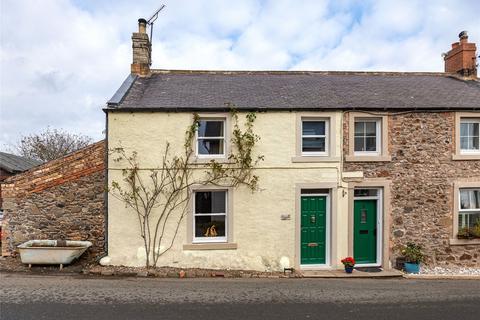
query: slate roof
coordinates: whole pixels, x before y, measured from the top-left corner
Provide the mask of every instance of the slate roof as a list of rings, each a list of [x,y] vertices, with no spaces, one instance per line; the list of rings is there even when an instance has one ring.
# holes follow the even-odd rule
[[[41,164],[41,162],[23,157],[3,152],[0,152],[0,168],[6,171],[11,173],[22,172],[27,170],[33,167]]]
[[[193,71],[153,70],[151,76],[145,77],[129,76],[122,86],[107,104],[107,110],[131,110],[187,111],[192,110],[202,111],[230,109],[224,105],[231,102],[240,110],[302,110],[325,109],[428,109],[432,110],[453,109],[480,110],[480,81],[466,81],[445,73],[356,72],[343,72],[235,71]]]

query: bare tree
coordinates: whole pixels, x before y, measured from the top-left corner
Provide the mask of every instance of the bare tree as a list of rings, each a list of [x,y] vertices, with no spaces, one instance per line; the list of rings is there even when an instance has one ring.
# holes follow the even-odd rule
[[[194,114],[194,120],[186,132],[183,154],[179,155],[171,155],[170,143],[166,144],[160,168],[150,170],[142,170],[135,151],[129,156],[122,147],[112,149],[110,152],[115,155],[114,161],[127,166],[122,170],[123,182],[113,181],[110,190],[112,195],[123,202],[137,215],[140,233],[145,249],[147,267],[157,266],[160,257],[172,247],[182,221],[186,214],[188,202],[191,196],[191,190],[193,185],[213,185],[229,187],[246,186],[254,192],[258,187],[258,177],[251,172],[257,164],[263,160],[263,156],[253,156],[252,152],[256,142],[261,138],[253,132],[253,124],[255,120],[255,113],[246,114],[245,130],[241,130],[238,123],[238,115],[232,111],[234,126],[232,134],[232,152],[228,155],[228,163],[220,163],[214,160],[204,165],[192,164],[194,151],[193,146],[196,131],[198,127],[198,116]]]
[[[39,133],[29,134],[31,135],[22,136],[19,142],[14,146],[16,153],[25,157],[45,162],[61,157],[84,147],[92,143],[92,138],[82,135],[69,133],[61,129],[52,129],[48,128]]]

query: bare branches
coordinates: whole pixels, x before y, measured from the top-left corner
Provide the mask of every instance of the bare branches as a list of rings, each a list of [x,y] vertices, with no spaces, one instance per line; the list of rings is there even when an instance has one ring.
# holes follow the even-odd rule
[[[255,166],[263,160],[262,156],[253,157],[253,149],[260,137],[253,132],[253,126],[255,119],[255,113],[248,113],[245,118],[245,131],[241,130],[237,113],[232,111],[232,117],[234,124],[232,139],[232,151],[228,156],[228,163],[220,163],[214,160],[202,166],[193,163],[195,136],[199,119],[195,113],[192,124],[188,128],[185,134],[184,150],[181,155],[171,155],[171,146],[167,142],[162,158],[161,168],[148,171],[141,169],[136,151],[129,156],[121,146],[110,150],[114,162],[120,162],[126,166],[122,171],[123,183],[113,180],[109,192],[137,214],[140,233],[144,243],[146,256],[146,267],[157,266],[160,257],[172,247],[183,219],[186,215],[193,185],[212,185],[229,187],[246,186],[253,191],[258,188],[258,177],[252,173]]]
[[[92,143],[92,139],[87,136],[69,133],[60,129],[60,130],[48,128],[39,133],[23,136],[15,146],[16,151],[18,154],[27,158],[38,160],[44,162],[56,159],[87,146]]]

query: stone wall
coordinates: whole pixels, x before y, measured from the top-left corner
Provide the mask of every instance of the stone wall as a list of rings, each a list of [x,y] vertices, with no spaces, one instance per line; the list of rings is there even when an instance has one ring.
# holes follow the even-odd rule
[[[87,240],[93,242],[93,247],[88,250],[83,259],[90,261],[103,254],[105,245],[105,209],[104,202],[105,180],[105,142],[101,141],[64,157],[51,161],[26,172],[7,179],[3,184],[4,220],[2,239],[2,255],[11,255],[16,253],[15,247],[25,241],[33,239],[50,239]]]
[[[363,171],[365,178],[383,178],[391,180],[391,205],[392,211],[390,240],[394,257],[399,256],[399,249],[409,241],[420,243],[424,248],[428,257],[427,263],[434,265],[480,266],[480,244],[460,245],[451,245],[449,240],[453,237],[454,209],[454,182],[458,179],[468,179],[480,182],[480,161],[453,161],[451,156],[454,152],[455,116],[454,112],[420,113],[408,113],[390,114],[388,118],[389,129],[388,136],[390,153],[392,157],[392,162],[344,162],[345,171]],[[348,112],[344,117],[344,151],[348,153]]]

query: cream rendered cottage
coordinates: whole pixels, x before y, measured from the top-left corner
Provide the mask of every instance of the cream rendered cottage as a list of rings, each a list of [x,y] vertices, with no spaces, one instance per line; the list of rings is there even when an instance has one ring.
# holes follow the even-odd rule
[[[319,72],[247,72],[150,70],[151,45],[145,30],[145,20],[139,19],[139,32],[133,34],[133,55],[132,72],[105,108],[107,119],[107,140],[109,149],[122,146],[127,152],[137,152],[141,171],[159,170],[166,143],[170,143],[173,154],[183,152],[184,132],[192,122],[194,114],[198,114],[200,126],[194,140],[195,157],[194,164],[199,166],[210,159],[224,162],[231,147],[232,121],[227,104],[235,104],[241,119],[247,112],[256,111],[255,131],[261,138],[254,151],[266,159],[254,169],[259,178],[259,190],[253,193],[246,187],[226,188],[211,186],[199,186],[193,190],[186,218],[182,222],[172,248],[159,261],[160,266],[280,271],[290,267],[300,270],[341,268],[341,258],[353,255],[360,265],[392,268],[393,260],[391,185],[395,178],[382,171],[374,176],[363,176],[373,167],[392,163],[392,135],[389,129],[390,118],[384,112],[392,109],[442,108],[441,97],[412,101],[411,96],[404,93],[434,90],[444,82],[458,92],[461,81],[434,74]],[[137,216],[120,201],[108,195],[108,258],[104,262],[115,265],[141,266],[145,264],[144,246],[139,234]],[[123,165],[108,158],[108,182],[121,181]],[[461,87],[475,97],[480,90]],[[355,129],[348,134],[348,116]],[[215,235],[207,231],[214,223],[216,227]],[[343,150],[350,139],[351,150]],[[355,167],[354,163],[364,163],[365,167]]]

